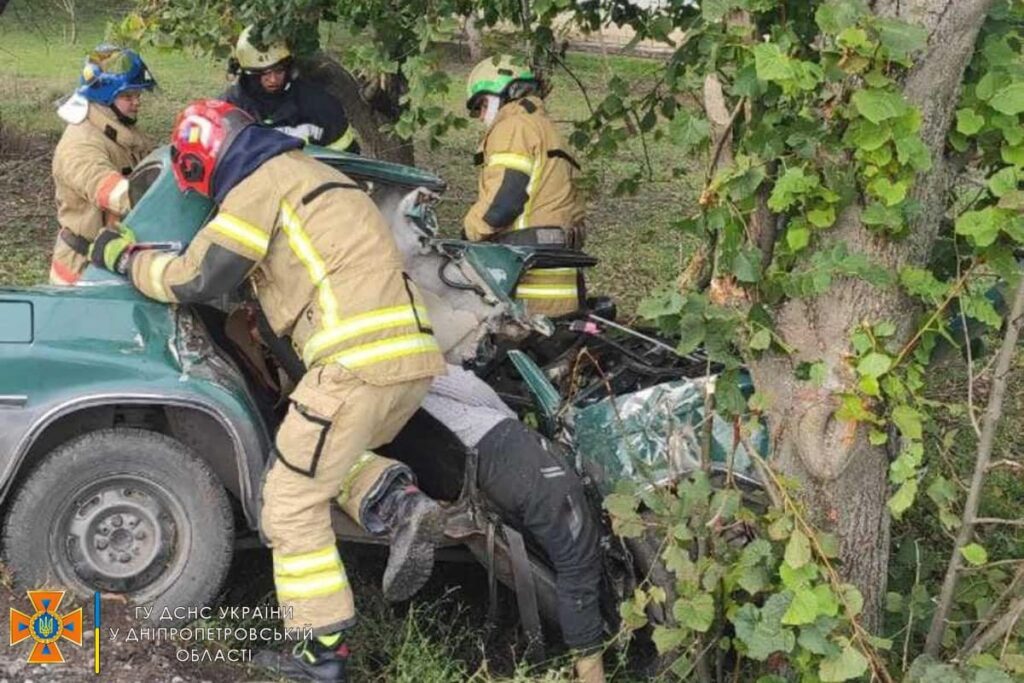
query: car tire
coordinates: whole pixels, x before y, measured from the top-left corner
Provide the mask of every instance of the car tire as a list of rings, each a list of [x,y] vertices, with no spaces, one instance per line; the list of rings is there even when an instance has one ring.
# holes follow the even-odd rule
[[[86,599],[95,592],[121,594],[131,603],[151,608],[149,620],[167,626],[194,620],[186,610],[210,605],[219,594],[232,558],[234,534],[232,510],[226,492],[208,465],[190,447],[157,432],[126,428],[97,431],[72,440],[49,453],[20,486],[9,509],[3,534],[5,563],[17,583],[28,588],[59,585]]]

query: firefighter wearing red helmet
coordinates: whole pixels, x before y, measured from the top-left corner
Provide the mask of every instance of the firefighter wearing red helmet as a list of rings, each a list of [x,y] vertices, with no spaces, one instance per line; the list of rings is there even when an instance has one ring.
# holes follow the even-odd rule
[[[311,628],[315,637],[279,660],[281,672],[320,681],[344,681],[347,652],[343,633],[355,620],[353,598],[329,520],[332,501],[371,533],[390,534],[391,552],[383,578],[385,598],[404,601],[419,589],[431,573],[434,547],[444,531],[442,509],[417,489],[408,467],[369,450],[390,441],[418,408],[433,378],[446,370],[416,287],[402,271],[402,261],[384,219],[370,197],[345,175],[301,153],[299,140],[255,123],[249,115],[225,102],[210,100],[193,103],[179,115],[172,134],[172,163],[179,187],[211,197],[219,207],[182,254],[132,249],[131,236],[105,229],[94,243],[92,262],[127,276],[148,297],[167,302],[198,302],[216,298],[247,283],[275,334],[288,339],[308,369],[290,396],[290,408],[276,436],[276,458],[264,481],[261,529],[273,549],[275,586],[288,628]]]

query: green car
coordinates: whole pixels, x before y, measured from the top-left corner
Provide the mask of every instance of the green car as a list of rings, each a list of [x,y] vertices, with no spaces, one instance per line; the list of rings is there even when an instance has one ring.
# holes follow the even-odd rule
[[[220,592],[238,538],[258,539],[261,477],[269,463],[271,440],[282,415],[287,380],[261,350],[244,342],[249,326],[232,301],[176,306],[148,300],[120,277],[91,268],[77,287],[0,288],[0,502],[4,503],[4,559],[19,583],[32,587],[59,584],[82,596],[98,591],[123,594],[132,602],[157,608],[209,604]],[[442,180],[421,170],[310,147],[309,152],[362,184],[391,222],[410,274],[425,293],[437,334],[449,361],[473,367],[539,428],[567,443],[596,487],[596,501],[622,478],[663,486],[699,463],[699,432],[703,427],[703,378],[659,341],[591,313],[560,321],[528,316],[513,298],[515,286],[526,267],[591,266],[595,260],[574,252],[464,242],[437,237],[433,203],[445,188]],[[166,147],[142,161],[131,177],[132,212],[123,220],[141,242],[174,249],[185,246],[214,208],[204,197],[180,194],[169,169]],[[408,461],[424,482],[442,482],[426,492],[450,503],[450,542],[464,544],[507,585],[515,584],[505,544],[489,542],[484,519],[464,497],[465,454],[451,449],[444,456],[425,458],[416,453],[388,453]],[[589,375],[569,398],[567,364],[584,347],[606,360],[616,395],[603,392],[608,380]],[[714,458],[723,466],[728,460],[742,477],[748,464],[743,447],[730,443],[732,427],[714,418]],[[554,614],[554,581],[543,557],[530,555],[534,584],[542,611]],[[375,543],[339,512],[335,521],[340,539]],[[627,575],[643,577],[647,568],[630,566]],[[616,592],[630,592],[630,581],[620,582]],[[627,552],[616,561],[631,564]]]

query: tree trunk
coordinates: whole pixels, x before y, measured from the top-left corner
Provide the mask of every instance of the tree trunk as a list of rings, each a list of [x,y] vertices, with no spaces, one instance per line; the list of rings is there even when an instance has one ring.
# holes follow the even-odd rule
[[[483,59],[482,34],[480,30],[477,15],[471,14],[465,18],[464,26],[467,39],[467,44],[471,62],[475,64]]]
[[[802,482],[799,496],[818,527],[835,533],[840,541],[841,574],[861,590],[865,600],[863,624],[877,631],[886,587],[889,546],[887,448],[869,445],[865,427],[836,419],[836,393],[855,390],[856,377],[848,361],[852,331],[864,321],[896,323],[900,342],[910,338],[913,303],[895,289],[881,291],[860,279],[836,279],[828,292],[815,298],[787,300],[775,313],[777,332],[795,351],[792,356],[765,355],[749,363],[756,387],[767,397],[776,465],[782,472]],[[870,4],[877,14],[896,17],[925,28],[929,34],[928,44],[904,82],[904,93],[923,114],[922,138],[933,154],[934,169],[918,177],[914,193],[925,209],[905,240],[882,239],[860,223],[860,205],[849,206],[826,237],[822,249],[844,242],[851,252],[860,252],[893,273],[908,265],[923,265],[930,254],[944,207],[948,172],[942,156],[963,73],[973,53],[976,38],[992,0],[876,0]],[[795,367],[802,362],[823,362],[827,372],[823,387],[794,379]]]
[[[315,55],[303,66],[308,77],[322,84],[328,91],[342,102],[350,123],[358,134],[364,154],[385,160],[414,166],[413,141],[404,139],[385,129],[396,122],[401,115],[400,99],[406,89],[406,82],[402,74],[382,76],[379,82],[368,84],[363,83],[334,59],[321,51]]]

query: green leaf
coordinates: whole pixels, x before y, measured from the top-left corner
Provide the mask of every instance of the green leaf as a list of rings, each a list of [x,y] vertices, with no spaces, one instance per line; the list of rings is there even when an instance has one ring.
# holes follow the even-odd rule
[[[851,584],[842,584],[840,587],[847,617],[853,617],[859,615],[863,608],[864,600],[860,590]]]
[[[795,646],[796,638],[792,630],[783,627],[780,620],[788,609],[792,596],[787,592],[773,594],[760,609],[749,603],[743,605],[728,617],[735,627],[736,637],[746,648],[746,654],[749,658],[759,661],[765,661],[775,652],[789,653]]]
[[[891,230],[896,230],[902,225],[903,221],[902,214],[898,209],[890,208],[879,202],[871,202],[864,210],[861,215],[861,220],[865,225],[886,227]]]
[[[673,604],[673,615],[680,624],[699,632],[703,633],[707,631],[713,623],[715,615],[714,599],[710,594],[701,592],[689,598],[680,598]]]
[[[833,225],[836,219],[835,209],[831,206],[825,206],[827,207],[810,210],[807,214],[807,220],[816,227],[821,228],[827,228]]]
[[[786,547],[784,557],[786,563],[791,567],[797,569],[811,560],[811,550],[809,540],[805,534],[800,530],[796,528],[791,535]]]
[[[903,201],[906,197],[909,186],[906,181],[901,181],[893,182],[888,178],[881,176],[874,179],[868,186],[868,190],[877,197],[883,201],[885,205],[891,207]]]
[[[918,488],[918,484],[916,479],[908,479],[902,483],[894,496],[889,500],[887,504],[892,514],[897,520],[901,519],[903,513],[913,504]]]
[[[1008,115],[1017,115],[1024,111],[1024,83],[1013,83],[1001,89],[995,93],[988,104],[995,110]]]
[[[786,236],[787,244],[792,251],[796,252],[802,250],[809,244],[810,236],[810,231],[805,225],[791,225],[787,230]]]
[[[926,45],[928,34],[924,27],[895,19],[885,18],[875,20],[875,28],[878,33],[879,42],[888,52],[890,56],[896,60],[904,60],[912,53],[921,49]]]
[[[677,649],[686,639],[689,633],[686,629],[680,628],[672,628],[661,625],[656,625],[653,630],[652,639],[659,654],[663,654]]]
[[[755,283],[759,281],[761,276],[761,251],[755,247],[740,248],[736,253],[732,265],[732,272],[740,283]]]
[[[714,23],[722,21],[732,10],[743,5],[742,1],[736,0],[702,0],[700,7],[704,20],[710,23]]]
[[[932,164],[930,152],[919,137],[915,135],[902,137],[896,140],[897,155],[898,161],[902,164],[908,165],[916,171],[922,172],[930,170]]]
[[[804,625],[813,623],[816,619],[819,613],[819,608],[816,594],[810,589],[802,589],[795,592],[793,599],[787,611],[782,618],[782,623],[788,625]]]
[[[764,81],[787,81],[796,78],[790,58],[783,53],[779,45],[772,43],[758,43],[753,48],[757,77]]]
[[[956,130],[964,135],[971,136],[982,130],[985,124],[985,119],[973,109],[969,108],[965,108],[957,111],[957,123]]]
[[[988,555],[986,549],[982,546],[976,543],[972,543],[959,549],[961,554],[967,562],[974,566],[980,566],[988,563]]]
[[[680,153],[685,154],[709,140],[710,126],[708,121],[681,108],[669,124],[669,133],[672,140],[680,149]]]
[[[964,212],[955,222],[955,232],[969,238],[975,246],[984,247],[991,245],[998,236],[1000,228],[1000,222],[1002,218],[995,207],[987,207],[981,210]]]
[[[892,413],[892,420],[897,427],[904,436],[910,439],[919,440],[922,438],[922,416],[920,412],[906,404],[902,404],[895,407]]]
[[[851,143],[860,149],[867,151],[873,151],[878,149],[892,138],[891,129],[887,126],[878,125],[864,119],[853,122],[844,138],[845,142]]]
[[[817,655],[834,656],[839,654],[840,648],[829,640],[827,636],[835,628],[836,620],[828,617],[819,617],[814,623],[801,627],[798,642],[799,646]]]
[[[1013,191],[1017,190],[1019,182],[1017,168],[1010,166],[1002,169],[994,174],[989,178],[987,183],[990,191],[996,197],[1002,197]]]
[[[866,119],[877,124],[883,121],[901,116],[910,109],[901,95],[889,91],[877,89],[864,89],[856,92],[851,99],[858,112]]]
[[[776,182],[768,202],[769,208],[777,212],[784,211],[797,202],[800,198],[819,186],[819,180],[817,175],[807,175],[802,167],[794,167],[788,169]]]
[[[863,675],[868,670],[868,660],[852,644],[846,643],[839,654],[822,660],[819,666],[818,674],[822,683],[836,683],[857,678]]]
[[[753,350],[763,351],[769,348],[771,343],[771,332],[766,328],[761,328],[751,336],[749,343],[749,347]]]
[[[885,374],[892,366],[892,358],[885,354],[876,352],[868,353],[858,364],[857,371],[859,375],[878,378]]]

